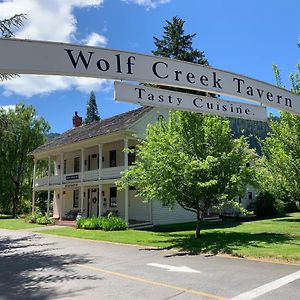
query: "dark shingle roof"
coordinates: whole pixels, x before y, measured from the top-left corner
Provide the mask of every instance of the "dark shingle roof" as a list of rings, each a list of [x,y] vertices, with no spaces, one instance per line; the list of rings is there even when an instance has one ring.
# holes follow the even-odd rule
[[[129,126],[133,124],[143,116],[143,115],[152,110],[152,107],[141,107],[141,108],[117,115],[110,118],[88,124],[84,124],[78,127],[70,129],[59,136],[55,138],[50,140],[44,144],[35,149],[31,154],[37,153],[52,149],[65,145],[77,142],[91,138],[119,131],[126,130]]]

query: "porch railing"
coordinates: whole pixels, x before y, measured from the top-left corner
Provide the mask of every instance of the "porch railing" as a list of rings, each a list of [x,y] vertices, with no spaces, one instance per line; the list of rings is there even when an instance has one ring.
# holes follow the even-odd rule
[[[118,166],[120,167],[104,168],[102,170],[101,175],[101,179],[111,179],[118,178],[120,177],[120,173],[125,170],[125,166]],[[64,174],[63,177],[63,182],[64,184],[68,183],[79,182],[81,181],[81,173],[71,173],[69,174]],[[83,180],[86,181],[97,181],[99,178],[99,170],[97,169],[98,170],[93,170],[84,172],[83,175]],[[48,184],[48,177],[42,177],[44,178],[39,178],[35,180],[35,187],[47,186]],[[60,174],[56,176],[50,176],[50,185],[59,185],[61,180]]]

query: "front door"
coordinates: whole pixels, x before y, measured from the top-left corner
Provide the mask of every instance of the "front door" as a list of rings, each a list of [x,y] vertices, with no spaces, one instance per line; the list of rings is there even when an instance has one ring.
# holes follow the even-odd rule
[[[99,209],[99,189],[97,188],[91,188],[89,189],[88,190],[88,217],[98,217]]]

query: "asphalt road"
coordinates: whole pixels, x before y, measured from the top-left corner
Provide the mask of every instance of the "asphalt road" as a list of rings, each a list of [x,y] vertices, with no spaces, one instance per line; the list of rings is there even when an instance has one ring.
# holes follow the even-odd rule
[[[205,256],[201,255],[189,256],[184,253],[133,246],[120,245],[91,241],[50,236],[22,231],[0,230],[0,299],[40,299],[131,299],[174,299],[178,300],[187,299],[232,299],[236,300],[267,299],[300,299],[300,266],[266,263],[241,259],[236,259],[214,256]]]

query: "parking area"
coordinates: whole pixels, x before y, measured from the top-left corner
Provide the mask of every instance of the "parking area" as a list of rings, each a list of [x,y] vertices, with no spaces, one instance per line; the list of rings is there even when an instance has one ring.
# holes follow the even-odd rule
[[[23,231],[15,231],[0,229],[0,299],[83,299],[87,298],[102,299],[233,299],[237,300],[248,299],[299,299],[300,291],[300,266],[269,263],[240,259],[229,258],[216,256],[190,255],[180,252],[154,249],[138,246],[132,246],[44,235]]]

